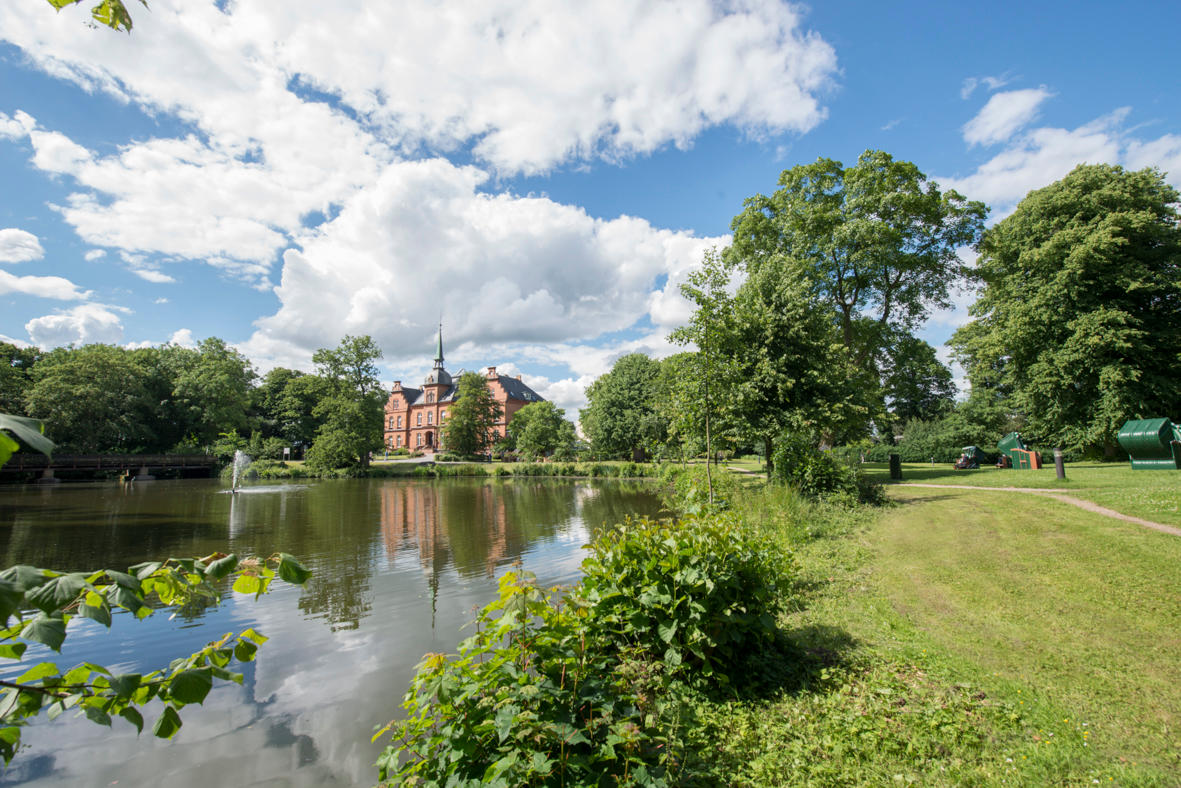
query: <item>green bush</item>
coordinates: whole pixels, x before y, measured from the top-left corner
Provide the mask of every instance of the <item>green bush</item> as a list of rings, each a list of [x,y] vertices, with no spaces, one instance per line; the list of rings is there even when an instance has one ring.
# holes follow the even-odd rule
[[[706,691],[740,681],[744,659],[772,641],[789,574],[781,554],[740,527],[736,519],[722,516],[660,523],[644,520],[623,523],[599,537],[583,565],[584,580],[565,594],[541,592],[531,577],[508,573],[501,579],[499,599],[478,613],[476,634],[461,643],[457,658],[429,653],[419,667],[403,705],[407,716],[386,726],[393,736],[377,763],[382,784],[469,785],[662,786],[674,783],[683,762],[679,734],[688,684]]]
[[[724,469],[716,466],[712,467],[708,480],[705,465],[684,466],[668,462],[658,467],[662,502],[668,508],[677,512],[697,513],[710,509],[709,492],[711,479],[713,490],[713,509],[718,511],[728,509],[739,487],[736,477]]]
[[[843,462],[839,453],[822,451],[807,437],[796,434],[787,434],[779,440],[773,454],[773,479],[792,485],[803,494],[809,497],[843,503],[854,504],[858,502],[876,504],[884,501],[884,494],[880,486],[867,478],[858,465],[850,465]]]

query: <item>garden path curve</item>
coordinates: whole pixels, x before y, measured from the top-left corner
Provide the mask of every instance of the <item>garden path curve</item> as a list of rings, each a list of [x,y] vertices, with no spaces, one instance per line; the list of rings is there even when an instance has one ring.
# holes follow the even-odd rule
[[[944,488],[983,491],[991,490],[1028,493],[1042,495],[1101,515],[1128,522],[1175,536],[1181,536],[1181,528],[1168,525],[1124,514],[1089,501],[1064,494],[1059,490],[1044,488],[999,487],[908,482],[890,486],[905,487]]]

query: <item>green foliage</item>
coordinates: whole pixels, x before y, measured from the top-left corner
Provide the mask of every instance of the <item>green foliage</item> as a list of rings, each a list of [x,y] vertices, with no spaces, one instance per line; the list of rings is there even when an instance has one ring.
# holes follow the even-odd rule
[[[170,371],[172,405],[176,413],[199,443],[208,445],[221,432],[246,429],[250,391],[256,376],[247,358],[218,338],[212,337],[201,341],[195,350],[172,346],[162,349],[161,354]]]
[[[91,8],[92,26],[102,25],[117,31],[121,30],[130,33],[133,26],[131,16],[122,0],[101,0]],[[46,0],[49,4],[59,11],[67,6],[81,3],[83,0]],[[138,0],[144,7],[148,8],[147,0]]]
[[[32,385],[32,369],[42,355],[40,350],[34,347],[22,348],[7,342],[0,342],[0,413],[22,413],[24,409],[24,397],[26,390]]]
[[[949,307],[949,288],[964,271],[955,251],[977,241],[987,209],[982,203],[968,201],[952,190],[943,192],[910,162],[897,161],[884,151],[863,152],[856,164],[848,168],[829,158],[787,169],[779,176],[780,189],[770,196],[757,195],[746,200],[744,211],[733,219],[734,244],[725,252],[727,260],[753,273],[772,260],[786,260],[811,282],[811,288],[835,314],[842,340],[858,368],[878,362],[892,336],[907,334],[923,321],[931,308]]]
[[[658,410],[655,396],[657,380],[660,373],[660,365],[643,354],[633,353],[624,356],[616,361],[611,370],[594,381],[586,390],[588,406],[580,412],[580,422],[583,430],[590,441],[592,450],[598,458],[609,459],[633,458],[637,453],[650,452],[664,441],[666,425]]]
[[[784,434],[776,446],[772,477],[778,481],[792,485],[805,496],[857,503],[879,503],[885,499],[880,486],[865,477],[858,466],[848,464],[832,452],[821,451],[814,441],[799,433]]]
[[[883,390],[894,422],[903,425],[912,420],[935,418],[953,409],[956,389],[950,369],[938,359],[934,348],[923,340],[908,335],[900,338],[891,349],[888,368],[884,373]]]
[[[37,420],[24,417],[0,413],[0,465],[5,464],[14,452],[18,451],[21,446],[17,441],[5,434],[6,430],[29,447],[46,455],[50,455],[55,444],[44,436],[44,424]]]
[[[494,439],[496,422],[502,417],[501,407],[494,399],[483,375],[476,372],[466,372],[458,378],[455,400],[448,410],[448,418],[442,429],[447,450],[462,456],[474,456],[488,452]]]
[[[780,556],[728,519],[689,518],[678,523],[627,522],[599,538],[584,564],[584,580],[564,595],[538,589],[531,577],[509,573],[501,580],[500,599],[480,611],[476,634],[462,643],[457,659],[431,653],[420,666],[405,700],[406,718],[386,725],[374,738],[392,730],[393,742],[378,759],[379,778],[392,784],[451,785],[669,785],[683,761],[679,746],[686,680],[707,688],[737,683],[745,656],[771,640],[788,573]]]
[[[327,383],[328,394],[320,399],[313,409],[313,415],[322,422],[313,445],[306,455],[307,462],[314,468],[321,470],[357,467],[368,468],[370,453],[382,449],[383,422],[385,397],[378,376],[378,370],[374,362],[382,357],[382,352],[369,336],[354,337],[346,335],[336,349],[318,349],[312,356],[319,373]]]
[[[729,507],[740,486],[734,475],[720,468],[714,467],[708,477],[706,467],[702,465],[682,465],[664,462],[659,468],[662,501],[666,507],[674,511],[692,514],[725,510]]]
[[[1068,448],[1096,447],[1114,453],[1116,432],[1125,420],[1181,413],[1181,393],[1176,384],[1177,361],[1181,353],[1181,217],[1178,212],[1178,193],[1157,170],[1128,171],[1111,165],[1080,165],[1059,182],[1030,193],[1012,214],[984,233],[976,273],[984,287],[971,312],[975,320],[957,331],[952,340],[976,390],[989,390],[1026,419],[1031,439]]]
[[[577,438],[573,424],[566,420],[562,411],[551,402],[543,401],[528,404],[514,414],[507,428],[508,434],[516,451],[526,459],[533,460],[548,456],[561,449],[565,449],[568,455]]]
[[[0,635],[0,657],[19,662],[32,642],[60,652],[71,618],[84,617],[110,628],[113,609],[120,608],[142,620],[157,609],[150,596],[167,608],[195,603],[216,604],[220,599],[220,583],[231,581],[236,592],[259,596],[267,591],[276,574],[287,583],[302,584],[312,575],[292,557],[280,552],[264,560],[217,553],[201,558],[188,558],[140,563],[124,572],[113,570],[66,573],[20,565],[0,571],[0,611],[4,628]],[[122,717],[142,732],[145,722],[139,709],[155,699],[162,700],[165,709],[152,728],[156,737],[171,738],[182,724],[178,711],[189,703],[202,703],[216,680],[242,682],[242,675],[226,669],[232,661],[249,662],[266,638],[250,628],[237,635],[229,633],[189,656],[173,660],[168,667],[145,674],[118,674],[89,661],[63,672],[52,662],[38,662],[12,681],[0,681],[0,755],[9,763],[19,747],[21,726],[44,710],[51,720],[72,708],[96,723],[110,726],[114,717]]]

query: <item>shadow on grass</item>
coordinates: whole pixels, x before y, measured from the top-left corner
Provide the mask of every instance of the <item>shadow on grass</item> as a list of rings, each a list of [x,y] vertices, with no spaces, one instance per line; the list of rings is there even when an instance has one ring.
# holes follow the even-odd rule
[[[796,694],[821,689],[826,682],[830,670],[849,666],[851,654],[858,644],[849,633],[840,628],[818,624],[790,630],[778,630],[772,643],[758,652],[748,654],[734,674],[738,678],[731,687],[735,699],[747,701],[773,698],[783,693]]]

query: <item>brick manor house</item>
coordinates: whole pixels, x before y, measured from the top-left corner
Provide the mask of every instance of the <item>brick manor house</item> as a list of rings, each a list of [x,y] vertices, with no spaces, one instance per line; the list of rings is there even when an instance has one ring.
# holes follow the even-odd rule
[[[402,448],[432,452],[443,448],[441,427],[446,421],[448,408],[457,394],[457,385],[443,366],[442,329],[440,325],[433,370],[426,376],[421,388],[403,387],[400,381],[395,381],[385,407],[385,446],[390,450]],[[512,377],[497,374],[495,367],[488,367],[484,375],[486,385],[501,409],[495,428],[496,436],[505,437],[508,423],[516,412],[526,405],[544,399],[521,381],[521,376]]]

